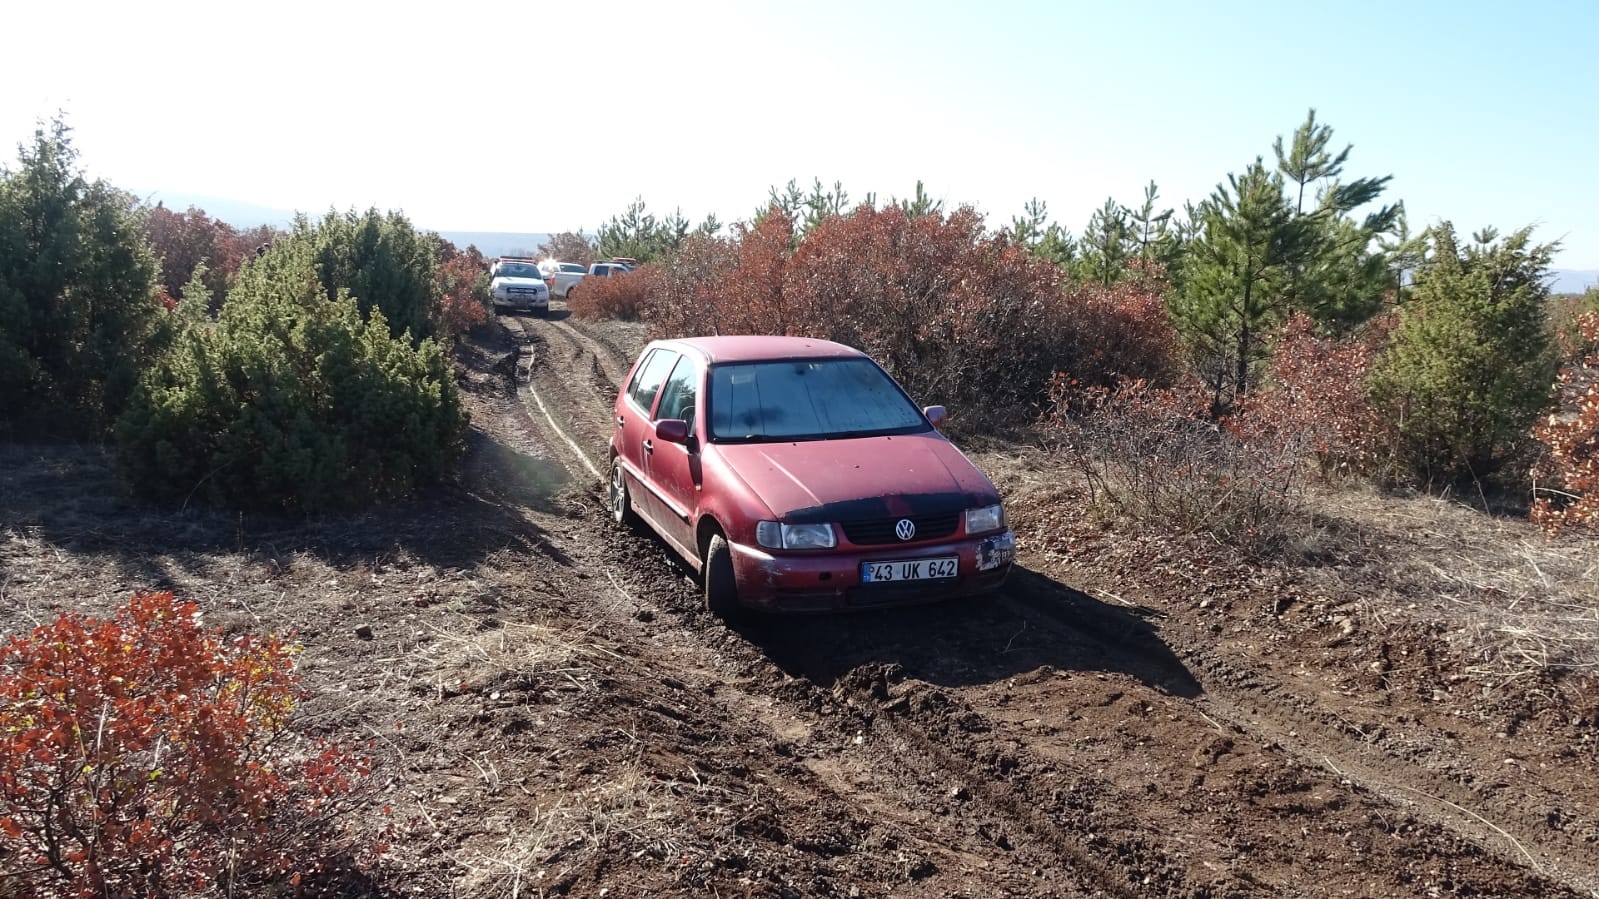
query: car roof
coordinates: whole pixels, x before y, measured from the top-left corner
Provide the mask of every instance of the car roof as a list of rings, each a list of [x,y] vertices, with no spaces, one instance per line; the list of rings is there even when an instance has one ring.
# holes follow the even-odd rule
[[[688,349],[712,363],[761,361],[804,358],[861,357],[866,355],[858,350],[839,343],[814,338],[768,335],[740,335],[736,336],[705,336],[658,341],[653,344],[681,352]]]

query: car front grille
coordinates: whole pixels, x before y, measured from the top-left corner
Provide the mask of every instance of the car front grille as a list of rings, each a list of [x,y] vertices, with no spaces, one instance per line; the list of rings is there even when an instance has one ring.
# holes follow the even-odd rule
[[[908,541],[901,541],[896,532],[896,527],[901,518],[890,518],[861,521],[840,522],[846,537],[851,543],[862,546],[920,542],[947,537],[955,533],[961,513],[957,512],[907,516],[915,525],[915,535]]]
[[[508,292],[514,296],[519,296],[536,297],[540,292],[537,288],[521,287],[511,287]]]

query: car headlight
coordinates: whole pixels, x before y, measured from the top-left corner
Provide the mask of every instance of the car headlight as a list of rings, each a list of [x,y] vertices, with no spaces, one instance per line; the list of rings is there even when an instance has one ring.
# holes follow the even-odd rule
[[[1002,507],[999,503],[993,505],[965,510],[965,529],[967,534],[975,534],[998,530],[1004,527],[1004,517]]]
[[[756,529],[756,538],[758,543],[766,548],[777,549],[818,549],[835,548],[836,538],[831,524],[785,524],[774,521],[760,521]]]

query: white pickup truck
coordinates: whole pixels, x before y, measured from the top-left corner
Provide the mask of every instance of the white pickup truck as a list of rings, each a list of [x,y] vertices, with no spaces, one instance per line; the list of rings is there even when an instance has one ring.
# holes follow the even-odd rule
[[[540,263],[539,267],[545,278],[552,296],[566,299],[573,287],[585,277],[587,270],[583,265],[576,263],[565,263],[547,260]]]
[[[496,310],[503,307],[540,312],[547,312],[549,305],[549,289],[535,263],[530,259],[511,257],[501,257],[491,268],[491,297]]]

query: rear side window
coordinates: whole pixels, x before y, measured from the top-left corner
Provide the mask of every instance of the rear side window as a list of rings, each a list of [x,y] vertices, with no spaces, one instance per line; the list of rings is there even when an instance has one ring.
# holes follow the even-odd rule
[[[643,363],[639,366],[628,391],[630,398],[645,412],[649,411],[667,375],[678,358],[678,353],[658,348],[651,351]]]
[[[690,358],[682,357],[673,370],[662,389],[659,408],[654,416],[655,420],[680,419],[688,423],[690,433],[693,433],[698,379],[698,368]]]

